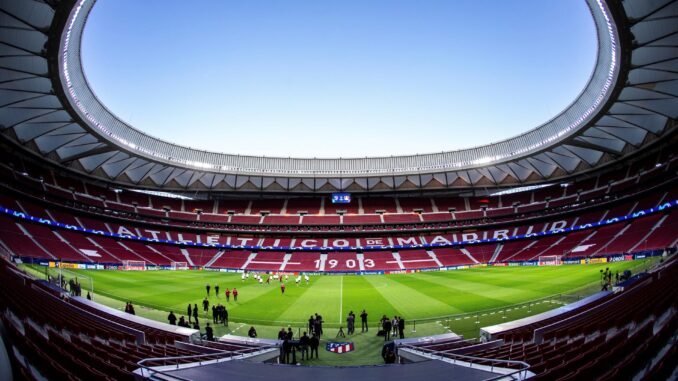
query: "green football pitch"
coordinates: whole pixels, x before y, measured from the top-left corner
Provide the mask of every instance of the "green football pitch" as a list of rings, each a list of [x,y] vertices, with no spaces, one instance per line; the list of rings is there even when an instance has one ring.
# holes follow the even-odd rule
[[[310,315],[316,313],[322,315],[329,338],[334,338],[339,326],[345,326],[346,315],[353,310],[358,316],[364,308],[368,313],[371,332],[376,332],[378,320],[384,315],[405,317],[407,336],[421,336],[453,331],[468,338],[477,337],[480,327],[524,317],[557,307],[599,290],[600,270],[608,267],[614,272],[630,269],[635,272],[648,268],[656,260],[544,267],[482,267],[453,271],[390,275],[311,275],[309,285],[304,280],[298,287],[291,276],[282,295],[279,281],[260,284],[251,277],[243,281],[240,274],[204,271],[136,271],[94,270],[69,270],[66,276],[78,275],[84,290],[93,287],[95,300],[121,310],[125,301],[132,301],[139,315],[166,322],[167,311],[174,311],[177,316],[185,315],[188,303],[200,305],[206,294],[206,284],[211,285],[210,304],[220,303],[227,306],[230,323],[228,327],[219,326],[215,333],[245,335],[249,326],[256,326],[260,336],[274,338],[281,327],[292,327],[296,334],[304,329]],[[355,335],[349,340],[356,342],[356,348],[371,349],[370,356],[349,353],[340,358],[321,361],[324,365],[366,364],[378,362],[379,347],[384,341],[371,335]],[[238,301],[226,302],[224,292],[226,288],[239,290]],[[220,286],[220,296],[214,294],[214,285]],[[46,270],[33,267],[34,274]],[[208,318],[201,313],[204,322]]]

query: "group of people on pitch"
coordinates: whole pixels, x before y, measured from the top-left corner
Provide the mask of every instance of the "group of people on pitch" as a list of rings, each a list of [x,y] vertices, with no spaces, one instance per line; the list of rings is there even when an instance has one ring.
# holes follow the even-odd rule
[[[316,315],[312,315],[309,317],[308,324],[308,329],[311,334],[319,337],[322,336],[323,332],[323,326],[322,328],[323,321],[322,316],[317,313],[314,314]]]
[[[294,334],[291,327],[286,330],[282,327],[278,334],[278,340],[282,341],[280,349],[280,363],[294,363],[296,360],[296,353],[295,348],[298,349],[301,356],[301,360],[311,360],[315,354],[315,358],[319,358],[318,353],[318,348],[320,344],[319,335],[312,331],[312,336],[308,336],[307,332],[304,331],[301,337],[296,341],[294,339]],[[320,319],[322,321],[320,316],[316,314]]]
[[[356,317],[353,311],[350,311],[348,315],[346,320],[347,324],[347,330],[346,334],[351,335],[355,333],[355,323]],[[367,318],[368,314],[363,309],[360,315],[362,328],[362,332],[368,331],[368,327]],[[343,327],[340,327],[338,332],[337,337],[345,337],[344,330],[343,332]]]
[[[175,325],[187,328],[191,328],[199,330],[200,328],[198,319],[196,313],[195,315],[189,314],[189,320],[188,322],[182,314],[178,320],[175,314],[171,311],[167,318],[170,325]],[[193,315],[195,318],[193,322],[193,326],[190,325],[190,319]],[[195,305],[195,309],[191,307],[191,311],[195,311],[197,309],[197,305]],[[190,309],[190,303],[189,306]]]
[[[393,335],[393,338],[397,338],[404,339],[405,320],[402,317],[396,316],[391,320],[385,314],[380,321],[382,329],[377,335],[383,335],[385,341],[389,341],[391,339],[391,335]]]
[[[221,323],[225,326],[228,326],[228,312],[225,306],[218,304],[217,306],[213,305],[212,307],[213,324]]]
[[[605,270],[600,269],[601,277],[601,291],[607,291],[611,289],[612,287],[613,272],[609,268],[605,268]],[[619,272],[617,270],[615,277],[615,284],[619,283],[621,278]]]
[[[237,302],[238,295],[238,291],[237,288],[233,288],[232,292],[229,288],[226,288],[225,292],[224,290],[224,295],[226,299],[226,302],[230,302],[231,293],[233,296],[234,301]],[[207,297],[210,297],[211,286],[212,285],[208,284],[205,286]],[[219,295],[219,292],[220,288],[218,284],[214,286],[215,295],[218,299]]]
[[[126,302],[125,311],[127,313],[133,315],[135,315],[135,309],[133,304],[131,303],[133,302]]]

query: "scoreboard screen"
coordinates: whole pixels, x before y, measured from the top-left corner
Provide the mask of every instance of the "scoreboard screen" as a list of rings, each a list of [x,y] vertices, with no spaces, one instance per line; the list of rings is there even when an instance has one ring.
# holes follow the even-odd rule
[[[351,202],[351,194],[349,193],[333,193],[331,196],[331,200],[333,204],[347,204]]]

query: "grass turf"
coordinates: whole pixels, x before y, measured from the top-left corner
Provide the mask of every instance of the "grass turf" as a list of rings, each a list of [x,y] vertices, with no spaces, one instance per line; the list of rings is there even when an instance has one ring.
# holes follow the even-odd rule
[[[376,337],[377,323],[381,316],[403,316],[407,322],[406,334],[410,336],[422,336],[452,331],[468,338],[477,336],[479,327],[500,323],[545,311],[563,304],[565,299],[556,296],[560,294],[586,294],[597,291],[601,268],[609,267],[613,272],[629,269],[637,271],[649,266],[654,260],[583,265],[568,265],[549,267],[483,267],[456,271],[377,276],[312,276],[308,286],[304,281],[299,287],[290,281],[283,296],[278,282],[260,285],[251,278],[243,282],[240,274],[200,271],[133,271],[75,270],[86,289],[88,276],[92,280],[97,301],[122,310],[125,301],[133,301],[139,315],[166,322],[167,311],[173,311],[179,316],[185,314],[188,303],[198,304],[202,311],[201,302],[206,295],[205,284],[211,284],[210,304],[221,303],[228,307],[230,322],[229,327],[218,327],[215,333],[221,335],[227,333],[245,335],[250,325],[256,326],[260,336],[274,338],[281,327],[292,326],[296,334],[304,330],[309,315],[317,312],[324,317],[325,339],[334,339],[339,326],[345,326],[346,315],[352,310],[358,315],[363,308],[369,313],[370,334],[357,334],[348,339],[356,344],[356,351],[348,354],[338,355],[323,351],[321,360],[307,363],[322,365],[354,365],[378,363],[383,339]],[[226,303],[223,292],[226,287],[239,289],[239,298]],[[221,295],[215,296],[214,287],[218,283]],[[539,303],[525,303],[537,299]]]

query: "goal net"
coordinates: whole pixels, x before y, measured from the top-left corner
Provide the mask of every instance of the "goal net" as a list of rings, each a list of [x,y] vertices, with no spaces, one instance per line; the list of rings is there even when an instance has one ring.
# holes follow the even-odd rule
[[[81,273],[77,273],[61,267],[45,267],[45,273],[44,275],[48,282],[64,289],[74,295],[85,297],[88,292],[92,298],[94,296],[93,279]]]
[[[539,266],[553,266],[562,265],[562,256],[560,255],[549,255],[545,256],[539,256],[538,262]]]
[[[171,264],[170,268],[173,270],[187,270],[189,269],[188,264],[187,262],[171,262]]]
[[[146,263],[145,261],[135,260],[124,260],[123,262],[122,269],[125,270],[136,270],[141,271],[146,270]]]

